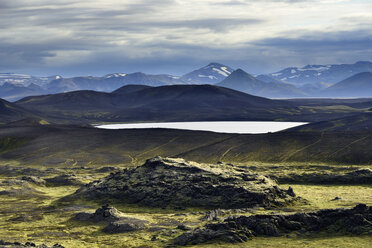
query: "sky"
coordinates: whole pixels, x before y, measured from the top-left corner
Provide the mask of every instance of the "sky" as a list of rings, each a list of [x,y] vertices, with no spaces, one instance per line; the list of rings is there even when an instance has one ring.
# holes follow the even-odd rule
[[[303,66],[307,64],[328,64],[351,63],[362,60],[372,60],[372,0],[199,0],[82,0],[78,1],[68,0],[43,1],[39,0],[0,0],[0,72],[16,72],[42,76],[51,75],[73,76],[82,75],[103,75],[115,72],[130,73],[140,71],[148,73],[166,73],[176,75],[181,75],[212,62],[219,62],[235,68],[241,68],[253,74],[274,72],[289,66]]]

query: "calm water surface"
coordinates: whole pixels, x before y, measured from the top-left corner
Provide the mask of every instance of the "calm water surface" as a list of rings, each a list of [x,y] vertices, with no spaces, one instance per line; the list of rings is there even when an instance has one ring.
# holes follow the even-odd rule
[[[224,133],[256,134],[262,133],[275,132],[298,126],[303,125],[308,123],[300,122],[276,122],[242,121],[234,121],[224,122],[213,121],[209,122],[176,122],[154,123],[114,124],[100,125],[95,127],[106,129],[118,129],[149,128],[159,128],[182,129],[187,130],[210,131]]]

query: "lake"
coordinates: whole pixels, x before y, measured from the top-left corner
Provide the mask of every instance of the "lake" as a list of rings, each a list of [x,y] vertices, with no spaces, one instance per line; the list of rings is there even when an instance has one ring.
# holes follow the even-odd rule
[[[121,124],[114,124],[100,125],[96,126],[97,128],[110,129],[134,129],[155,128],[159,128],[182,129],[186,130],[209,131],[223,133],[255,134],[266,133],[271,132],[275,132],[298,126],[303,125],[308,123],[300,122],[283,122],[261,121],[209,121],[207,122],[175,122],[153,123],[143,123]]]

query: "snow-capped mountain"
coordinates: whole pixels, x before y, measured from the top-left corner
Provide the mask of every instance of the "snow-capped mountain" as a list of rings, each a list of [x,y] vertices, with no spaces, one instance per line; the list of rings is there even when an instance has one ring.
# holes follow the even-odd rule
[[[198,69],[186,74],[180,78],[183,81],[188,84],[215,84],[220,82],[230,75],[234,70],[231,68],[225,65],[217,63],[210,63],[210,64],[199,69]]]
[[[37,85],[42,86],[47,84],[53,80],[61,78],[60,76],[41,77],[37,77],[24,74],[12,73],[0,73],[0,85],[2,85],[6,83],[21,86],[28,86],[32,84],[36,84]]]
[[[372,72],[372,62],[363,61],[359,61],[354,64],[344,64],[322,65],[308,65],[301,68],[293,67],[287,68],[275,73],[268,74],[268,76],[281,81],[299,86],[302,86],[306,84],[310,84],[314,85],[319,88],[324,88],[329,86],[353,75],[363,72]]]

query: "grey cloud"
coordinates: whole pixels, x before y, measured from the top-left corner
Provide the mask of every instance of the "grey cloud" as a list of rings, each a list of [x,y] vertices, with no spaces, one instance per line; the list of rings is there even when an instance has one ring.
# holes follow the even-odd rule
[[[371,30],[355,30],[351,31],[327,32],[322,32],[305,34],[297,38],[287,38],[283,33],[282,37],[264,39],[254,43],[257,45],[268,47],[274,47],[287,49],[295,51],[312,51],[317,50],[321,51],[348,50],[355,50],[372,49],[372,45]]]

